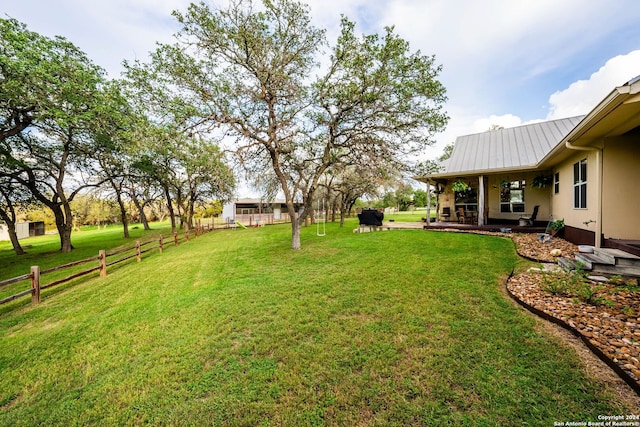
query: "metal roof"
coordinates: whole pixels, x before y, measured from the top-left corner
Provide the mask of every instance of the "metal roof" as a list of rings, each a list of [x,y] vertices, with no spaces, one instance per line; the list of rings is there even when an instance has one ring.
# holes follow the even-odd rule
[[[534,168],[575,127],[584,116],[574,117],[524,125],[512,128],[495,130],[458,137],[455,142],[453,151],[444,171],[436,175],[446,175],[484,171],[496,171],[504,169],[517,169]]]

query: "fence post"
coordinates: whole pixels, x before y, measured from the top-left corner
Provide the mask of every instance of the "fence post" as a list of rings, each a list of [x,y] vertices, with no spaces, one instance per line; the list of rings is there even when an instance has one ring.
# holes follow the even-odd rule
[[[159,252],[162,253],[163,251],[163,239],[162,235],[160,235],[159,240]]]
[[[189,236],[190,232],[189,229],[186,229],[185,234],[186,241],[189,241]]]
[[[197,224],[196,227],[194,229],[195,234],[195,238],[197,238],[199,234],[199,227]]]
[[[104,250],[100,250],[99,253],[100,272],[100,277],[105,277],[107,276],[106,263],[106,251]]]
[[[31,266],[31,276],[32,298],[32,304],[35,305],[40,303],[40,266]]]
[[[141,260],[140,242],[138,239],[136,242],[136,252],[137,262],[140,262]]]
[[[174,245],[177,246],[178,244],[178,233],[176,232],[174,232]]]

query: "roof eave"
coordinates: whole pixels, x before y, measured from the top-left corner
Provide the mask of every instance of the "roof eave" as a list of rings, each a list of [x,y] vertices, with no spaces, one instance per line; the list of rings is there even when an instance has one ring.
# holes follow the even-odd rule
[[[485,175],[494,175],[503,173],[518,172],[525,172],[534,171],[539,169],[538,165],[527,165],[521,166],[495,169],[488,169],[468,171],[446,172],[435,174],[431,174],[418,177],[413,177],[413,179],[422,182],[427,182],[442,179],[446,179],[463,177]]]
[[[579,145],[580,138],[593,128],[603,119],[630,99],[635,99],[640,92],[640,79],[634,79],[627,84],[614,89],[592,110],[548,153],[540,160],[539,165],[545,165],[554,158],[567,149],[566,143]]]

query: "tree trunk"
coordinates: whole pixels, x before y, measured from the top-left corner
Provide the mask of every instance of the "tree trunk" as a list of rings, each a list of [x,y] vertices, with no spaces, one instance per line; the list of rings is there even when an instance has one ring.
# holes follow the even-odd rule
[[[61,252],[66,253],[73,251],[73,246],[71,242],[71,238],[72,228],[71,224],[63,224],[61,235]]]
[[[291,210],[289,214],[291,219],[292,235],[292,249],[297,250],[301,249],[301,241],[300,237],[301,229],[301,223],[298,219],[298,215],[295,211],[291,212]]]
[[[331,208],[331,222],[335,222],[336,220],[336,214],[338,202],[338,195],[337,195],[332,199]],[[341,219],[341,223],[340,225],[342,228],[343,223],[343,219]]]
[[[169,212],[170,219],[171,221],[172,233],[174,233],[177,231],[175,217],[173,207],[169,190],[167,187],[164,187],[164,190],[167,203],[167,207]]]
[[[15,226],[16,224],[15,217],[16,219],[14,208],[13,210],[13,206],[9,201],[9,206],[10,212],[7,212],[1,209],[0,210],[0,217],[6,224],[8,228],[8,233],[14,250],[17,255],[21,255],[26,254],[24,250],[21,246],[18,239]],[[8,201],[8,196],[5,196],[7,199]]]
[[[5,220],[6,225],[7,223],[9,237],[16,255],[24,255],[25,253],[24,249],[21,246],[18,239],[15,227],[15,222],[10,222]]]
[[[66,253],[71,252],[74,248],[71,242],[71,236],[73,227],[71,210],[69,204],[64,204],[63,206],[57,205],[49,206],[54,212],[56,223],[56,227],[58,231],[60,240],[61,252]]]
[[[148,220],[144,211],[144,206],[142,206],[138,199],[136,195],[132,192],[131,197],[134,204],[139,213],[140,219],[140,220],[143,225],[144,230],[150,230],[150,227],[148,223]]]
[[[116,192],[117,201],[119,205],[120,209],[120,214],[123,227],[123,237],[125,238],[129,238],[128,220],[127,215],[126,208],[122,199],[121,195],[119,191]]]

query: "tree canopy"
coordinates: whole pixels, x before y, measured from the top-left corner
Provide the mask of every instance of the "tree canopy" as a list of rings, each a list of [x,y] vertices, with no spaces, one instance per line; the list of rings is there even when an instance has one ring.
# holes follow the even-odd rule
[[[229,198],[234,181],[219,149],[212,143],[191,138],[179,133],[170,134],[162,141],[166,146],[155,152],[149,149],[154,135],[145,125],[149,123],[144,116],[149,111],[141,111],[127,99],[124,82],[106,79],[104,71],[90,60],[84,52],[62,37],[48,38],[27,30],[26,26],[13,19],[0,19],[0,218],[14,229],[17,218],[15,206],[37,201],[53,212],[62,252],[72,251],[71,235],[78,213],[71,205],[75,198],[92,189],[106,189],[112,193],[118,204],[125,237],[127,236],[127,196],[140,206],[139,194],[152,194],[152,191],[130,191],[140,184],[147,185],[154,181],[148,170],[134,167],[140,156],[165,150],[171,157],[162,171],[154,171],[158,175],[170,175],[176,178],[165,193],[169,204],[177,203],[185,214],[186,223],[190,224],[196,202],[211,203],[206,198]],[[24,252],[16,239],[12,239],[17,254]]]
[[[128,77],[139,89],[157,120],[177,122],[184,131],[225,137],[227,146],[248,173],[276,179],[285,198],[292,224],[292,249],[300,248],[300,227],[312,210],[312,204],[321,179],[331,168],[353,166],[364,168],[374,165],[399,168],[407,162],[408,157],[432,143],[433,134],[443,128],[448,120],[441,106],[446,100],[445,89],[437,79],[440,69],[433,58],[411,51],[408,43],[387,27],[383,37],[376,34],[356,36],[354,23],[343,17],[341,23],[341,34],[332,50],[326,69],[320,68],[322,48],[326,46],[325,31],[312,25],[308,6],[293,0],[264,0],[260,6],[249,0],[233,1],[227,9],[212,9],[204,3],[190,5],[185,13],[173,13],[182,26],[174,45],[162,45],[153,53],[151,62],[129,64]]]

